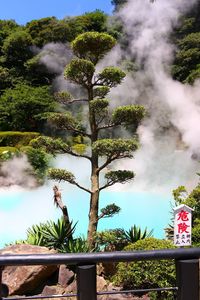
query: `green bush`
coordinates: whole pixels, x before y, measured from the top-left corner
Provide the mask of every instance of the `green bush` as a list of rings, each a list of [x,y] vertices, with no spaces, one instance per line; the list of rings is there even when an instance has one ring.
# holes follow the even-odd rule
[[[0,161],[5,161],[12,158],[15,154],[18,154],[18,149],[16,147],[12,147],[7,146],[3,147],[0,147]]]
[[[19,147],[28,145],[31,140],[39,136],[40,134],[36,132],[29,132],[11,131],[0,131],[0,146]]]
[[[117,285],[123,286],[124,289],[143,289],[165,287],[175,286],[175,266],[174,261],[170,260],[162,260],[158,261],[156,260],[154,261],[142,261],[127,263],[119,263],[117,267],[117,271],[113,278],[114,283]],[[140,240],[133,244],[131,244],[124,248],[125,251],[152,250],[159,249],[166,249],[175,248],[171,242],[166,240],[161,240],[153,238],[145,238],[147,239]],[[150,299],[165,299],[169,300],[173,299],[172,292],[150,292]]]
[[[30,146],[23,146],[25,147],[21,147],[20,150],[21,152],[26,154],[29,162],[33,168],[34,170],[34,174],[40,183],[43,183],[43,181],[45,177],[47,169],[50,167],[50,161],[52,157],[51,155],[46,153],[44,150],[40,149],[36,149]]]

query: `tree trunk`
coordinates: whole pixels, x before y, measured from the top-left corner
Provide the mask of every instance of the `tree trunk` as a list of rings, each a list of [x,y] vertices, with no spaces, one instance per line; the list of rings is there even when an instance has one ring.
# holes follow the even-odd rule
[[[97,172],[98,166],[98,155],[96,155],[92,150],[91,161],[91,191],[92,191],[90,199],[89,219],[88,232],[87,238],[90,250],[94,249],[95,245],[95,243],[94,236],[97,230],[98,220],[99,198],[99,173]],[[89,119],[91,134],[91,148],[93,144],[93,143],[97,141],[98,139],[98,133],[95,115],[94,111],[90,108],[90,103],[93,99],[93,89],[92,87],[88,89],[89,111]]]
[[[90,250],[94,249],[95,245],[95,243],[94,236],[97,230],[98,222],[98,218],[99,200],[99,176],[97,175],[92,175],[91,179],[92,189],[92,193],[90,199],[89,219],[88,232],[88,242]]]
[[[54,204],[61,209],[61,210],[63,214],[63,218],[67,227],[68,225],[71,230],[71,224],[69,218],[67,207],[63,204],[62,200],[61,193],[56,185],[53,187],[54,195]],[[71,233],[69,236],[70,239],[73,239],[73,237]]]

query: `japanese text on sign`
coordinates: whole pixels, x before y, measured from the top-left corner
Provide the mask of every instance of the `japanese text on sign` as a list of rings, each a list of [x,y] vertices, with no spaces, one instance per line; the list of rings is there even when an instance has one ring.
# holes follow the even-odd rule
[[[185,205],[180,205],[174,209],[174,244],[179,247],[180,246],[187,246],[191,245],[191,230],[192,210],[191,208]]]

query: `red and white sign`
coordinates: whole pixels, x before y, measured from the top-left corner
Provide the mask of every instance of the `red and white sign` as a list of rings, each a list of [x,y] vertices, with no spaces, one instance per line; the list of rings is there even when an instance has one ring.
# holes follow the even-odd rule
[[[191,245],[192,231],[192,211],[194,210],[186,205],[182,204],[174,209],[174,245],[178,247],[183,246],[189,246]]]

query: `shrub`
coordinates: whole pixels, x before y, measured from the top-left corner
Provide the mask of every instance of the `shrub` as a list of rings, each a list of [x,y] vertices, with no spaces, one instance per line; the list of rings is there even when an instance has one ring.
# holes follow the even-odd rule
[[[174,261],[162,260],[158,261],[157,260],[153,261],[142,261],[127,263],[119,263],[117,267],[117,271],[113,278],[114,283],[118,285],[122,285],[126,289],[143,289],[163,287],[175,286],[175,268]],[[147,238],[143,240],[140,240],[133,244],[131,244],[124,248],[125,251],[150,250],[161,249],[166,249],[175,248],[171,242],[166,240],[161,240],[153,238]],[[173,299],[172,292],[163,292],[157,293],[152,291],[150,294],[151,299],[165,299],[169,300]]]
[[[29,132],[11,131],[0,131],[0,146],[8,146],[13,147],[20,146],[24,146],[28,145],[31,140],[39,136],[40,134],[36,132]]]

